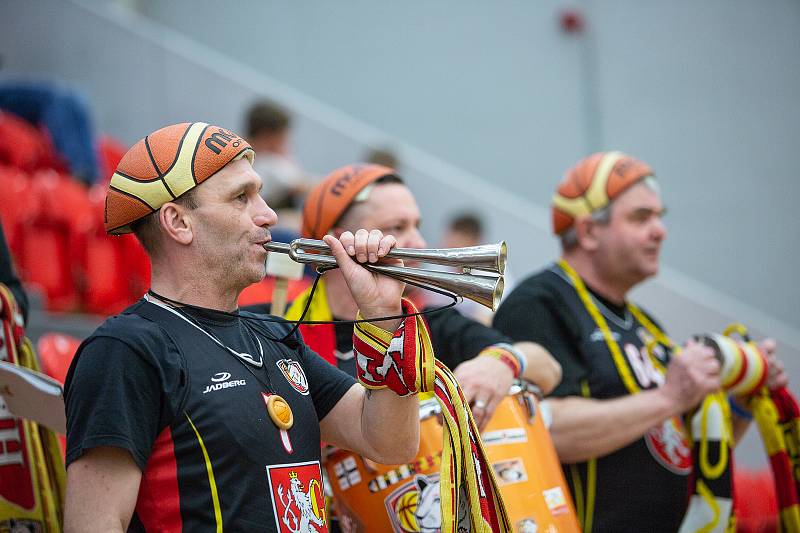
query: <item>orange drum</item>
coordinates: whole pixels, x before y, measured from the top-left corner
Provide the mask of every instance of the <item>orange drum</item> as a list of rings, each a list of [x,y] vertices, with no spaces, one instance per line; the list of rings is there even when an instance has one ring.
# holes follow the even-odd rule
[[[335,513],[342,533],[405,532],[437,532],[441,523],[439,501],[439,469],[441,461],[442,439],[442,427],[437,416],[441,411],[436,399],[420,402],[420,449],[414,461],[404,465],[384,465],[373,462],[349,451],[337,449],[328,454],[324,466],[327,479],[333,492]]]
[[[415,460],[409,464],[392,466],[377,464],[348,451],[337,449],[328,454],[325,463],[325,473],[333,493],[335,513],[343,533],[359,532],[436,533],[440,532],[441,516],[438,481],[442,444],[442,428],[439,418],[440,408],[435,398],[420,403],[421,436],[420,449]],[[501,402],[483,434],[484,447],[495,474],[514,532],[525,533],[571,533],[580,531],[567,485],[531,386],[514,385],[509,396]]]
[[[540,411],[538,400],[534,393],[535,388],[527,384],[513,385],[510,395],[502,400],[482,434],[482,441],[489,461],[493,468],[514,532],[563,533],[580,531],[574,508],[558,457]]]

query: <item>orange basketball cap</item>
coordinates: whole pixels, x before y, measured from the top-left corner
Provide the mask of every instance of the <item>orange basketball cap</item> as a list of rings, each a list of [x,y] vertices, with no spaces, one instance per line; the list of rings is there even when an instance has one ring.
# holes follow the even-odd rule
[[[135,144],[122,158],[110,182],[105,205],[105,229],[108,234],[121,234],[131,232],[130,224],[158,210],[163,204],[174,200],[212,176],[229,163],[244,157],[252,164],[255,154],[249,143],[232,131],[200,122],[176,124],[157,130]]]
[[[356,164],[342,167],[333,171],[310,191],[306,199],[303,210],[301,234],[307,238],[320,239],[329,231],[351,204],[359,193],[368,185],[383,177],[396,175],[396,171],[389,167],[373,164]]]
[[[578,217],[588,215],[603,208],[630,186],[649,176],[653,176],[653,171],[647,164],[621,152],[599,152],[584,158],[566,172],[552,199],[552,220],[554,233],[560,235],[570,228]]]

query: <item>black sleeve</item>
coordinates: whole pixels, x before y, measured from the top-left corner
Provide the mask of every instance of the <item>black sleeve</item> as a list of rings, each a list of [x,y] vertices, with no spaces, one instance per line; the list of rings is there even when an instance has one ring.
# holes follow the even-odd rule
[[[514,342],[527,341],[535,342],[546,348],[562,367],[562,380],[550,396],[581,396],[581,381],[588,378],[588,366],[583,358],[575,332],[569,326],[571,322],[557,301],[555,296],[543,289],[533,290],[520,287],[509,295],[499,308],[494,318],[493,325],[501,332],[509,336]]]
[[[2,226],[0,223],[0,282],[6,285],[10,290],[20,308],[23,318],[25,324],[27,324],[29,303],[25,292],[19,279],[14,270],[11,255],[7,245]]]
[[[158,369],[148,363],[123,341],[110,337],[95,337],[88,340],[76,356],[65,384],[65,397],[67,421],[67,443],[66,462],[68,466],[91,448],[103,446],[119,447],[129,451],[140,469],[144,469],[162,424],[162,387]]]
[[[482,324],[463,315],[454,309],[446,309],[425,315],[428,325],[435,356],[452,370],[461,363],[474,357],[482,350],[488,346],[499,343],[512,343],[511,339],[498,331]]]
[[[355,382],[354,378],[329,363],[303,343],[299,333],[295,333],[300,344],[298,351],[305,372],[308,380],[311,397],[319,420],[323,419]]]

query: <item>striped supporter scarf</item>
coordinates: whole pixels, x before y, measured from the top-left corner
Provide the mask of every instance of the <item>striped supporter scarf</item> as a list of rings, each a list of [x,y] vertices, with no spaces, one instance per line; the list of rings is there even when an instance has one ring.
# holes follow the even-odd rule
[[[687,428],[693,443],[693,470],[689,506],[678,533],[723,533],[737,530],[732,503],[733,438],[732,419],[728,394],[743,398],[750,406],[769,455],[778,493],[784,532],[800,532],[800,519],[798,515],[798,480],[800,476],[800,420],[797,402],[786,388],[770,392],[766,387],[767,367],[763,353],[750,341],[741,325],[732,325],[721,335],[703,336],[700,340],[713,346],[722,360],[723,389],[707,396],[694,411],[686,414]],[[602,333],[620,376],[630,394],[637,394],[640,390],[604,318],[593,301],[582,280],[563,258],[558,264],[571,281],[582,302]],[[648,352],[654,367],[663,375],[667,371],[653,354],[653,348],[657,343],[671,350],[676,357],[681,351],[643,312],[629,302],[627,308],[652,337]],[[729,337],[734,330],[742,334],[745,342],[736,342]]]
[[[780,531],[787,533],[792,532],[800,532],[800,408],[797,400],[787,388],[772,390],[763,387],[749,399],[749,406],[757,425],[770,461],[776,488],[779,512]]]
[[[66,479],[63,459],[56,433],[29,420],[14,418],[8,411],[4,403],[0,401],[0,500],[0,531],[16,531],[16,526],[26,531],[61,532]],[[39,366],[31,342],[24,335],[21,315],[12,294],[5,285],[0,284],[0,359],[24,367],[39,371]]]
[[[366,322],[355,324],[353,340],[359,382],[368,389],[389,388],[400,396],[422,393],[433,393],[442,408],[443,420],[443,446],[440,474],[441,532],[446,533],[459,533],[464,531],[508,533],[512,531],[493,471],[490,467],[475,423],[458,383],[448,368],[435,358],[424,320],[419,315],[405,318],[393,334]],[[319,286],[305,319],[312,320],[332,320],[332,315],[323,298],[324,288]],[[286,319],[299,320],[310,293],[310,289],[298,297],[287,312]],[[458,522],[459,510],[465,507],[469,510],[469,530]],[[418,312],[413,304],[404,298],[402,305],[403,313],[409,314]],[[357,320],[363,319],[359,312]]]

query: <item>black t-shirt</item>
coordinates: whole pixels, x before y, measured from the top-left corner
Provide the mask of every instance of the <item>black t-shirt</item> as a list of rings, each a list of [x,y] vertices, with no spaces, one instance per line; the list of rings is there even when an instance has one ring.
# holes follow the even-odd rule
[[[290,330],[287,324],[230,317],[220,313],[180,310],[189,320],[177,316],[175,312],[142,300],[104,323],[82,345],[71,366],[65,385],[68,431],[67,464],[74,462],[90,448],[105,445],[129,450],[143,474],[130,531],[206,531],[218,524],[231,531],[279,531],[276,520],[284,515],[288,493],[294,496],[291,513],[315,523],[322,511],[319,423],[353,384],[352,378],[332,367],[307,348],[296,333],[287,343],[275,342]],[[279,394],[290,404],[295,424],[284,434],[274,425],[265,406],[270,394]],[[317,504],[313,516],[298,508],[298,501]],[[242,356],[235,355],[215,341],[210,335]]]
[[[556,264],[526,279],[507,297],[495,316],[493,325],[516,341],[535,341],[547,348],[563,367],[562,381],[551,395],[560,397],[588,395],[593,398],[608,399],[627,395],[628,391],[623,383],[601,332],[585,308],[568,278]],[[680,419],[671,419],[652,429],[642,439],[597,460],[593,531],[636,532],[677,532],[688,502],[688,475],[691,470],[691,445],[685,440]],[[625,307],[615,305],[590,291],[594,302],[606,321],[640,389],[653,388],[663,383],[663,376],[655,369],[644,348],[650,335]],[[587,496],[588,462],[575,465],[564,465],[565,475],[579,508],[579,500]],[[661,364],[667,365],[670,353],[660,344],[654,351]]]

